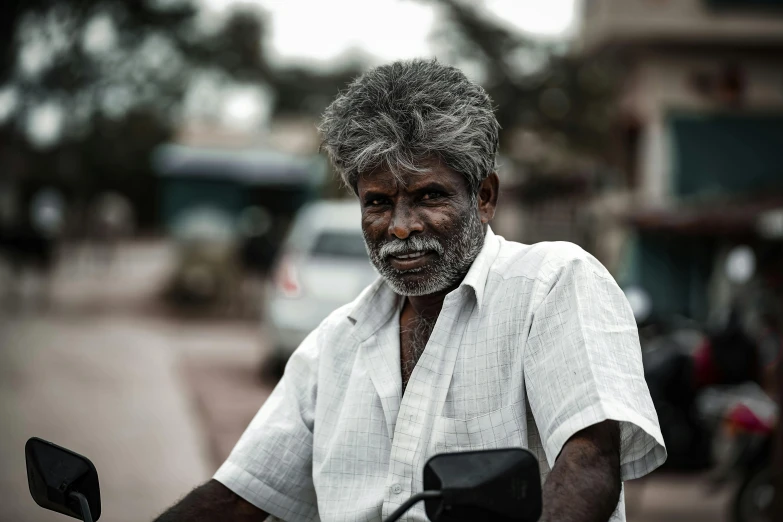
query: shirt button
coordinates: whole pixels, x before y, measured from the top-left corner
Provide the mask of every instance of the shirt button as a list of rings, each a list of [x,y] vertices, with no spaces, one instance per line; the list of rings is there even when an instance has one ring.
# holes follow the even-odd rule
[[[402,492],[402,488],[400,484],[396,483],[391,486],[392,493],[393,492],[396,496],[396,494],[400,494]]]

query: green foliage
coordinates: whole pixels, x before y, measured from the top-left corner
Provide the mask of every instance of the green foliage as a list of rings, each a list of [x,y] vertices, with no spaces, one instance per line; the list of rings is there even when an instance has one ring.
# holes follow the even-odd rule
[[[104,119],[121,121],[129,114],[144,112],[152,114],[164,128],[170,129],[180,114],[185,93],[196,76],[207,72],[247,81],[262,81],[267,70],[262,47],[264,30],[263,19],[255,13],[236,12],[216,29],[207,27],[199,18],[197,8],[189,1],[163,2],[106,0],[89,2],[75,0],[52,2],[38,1],[4,3],[0,16],[13,38],[3,39],[1,52],[5,59],[0,70],[0,86],[14,89],[17,99],[16,124],[23,126],[29,111],[44,103],[53,103],[67,108],[63,124],[64,138],[83,139]]]
[[[272,93],[273,113],[320,112],[337,90],[359,71],[356,64],[333,73],[318,73],[295,68],[281,70],[270,67],[265,47],[266,21],[264,13],[244,7],[223,16],[204,15],[194,0],[59,0],[25,0],[0,3],[0,34],[11,35],[0,40],[0,99],[12,99],[12,107],[0,120],[0,158],[6,166],[1,180],[29,193],[37,185],[58,185],[75,203],[86,205],[98,191],[115,190],[132,197],[144,223],[154,222],[156,182],[150,168],[150,154],[156,146],[171,139],[182,123],[190,87],[204,78],[219,86],[235,83],[263,88]],[[37,118],[57,128],[47,136],[30,132]],[[221,101],[219,91],[205,101],[218,111]]]

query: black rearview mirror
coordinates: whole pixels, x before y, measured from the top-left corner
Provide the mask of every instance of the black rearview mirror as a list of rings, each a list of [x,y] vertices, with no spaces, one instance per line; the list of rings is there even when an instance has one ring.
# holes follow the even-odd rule
[[[430,458],[424,468],[423,491],[410,498],[385,521],[393,522],[418,501],[424,499],[427,518],[433,522],[491,521],[496,522],[536,522],[541,514],[542,506],[540,477],[537,459],[530,451],[520,448],[501,449],[438,454]]]
[[[540,477],[537,459],[528,451],[520,448],[440,454],[433,457],[427,462],[424,471],[424,490],[441,490],[441,498],[425,500],[425,509],[428,517],[432,522],[487,521],[503,522],[507,521],[536,522],[540,516],[542,507]]]
[[[101,513],[100,495],[97,471],[91,461],[85,457],[39,438],[30,438],[25,445],[25,453],[29,487],[32,497],[39,506],[57,512],[88,522],[97,521]]]

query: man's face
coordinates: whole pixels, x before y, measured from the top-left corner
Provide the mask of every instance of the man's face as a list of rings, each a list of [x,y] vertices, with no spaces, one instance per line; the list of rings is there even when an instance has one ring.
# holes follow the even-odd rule
[[[357,188],[362,210],[362,228],[372,263],[396,293],[409,296],[420,296],[445,291],[461,281],[483,246],[484,232],[476,198],[471,196],[466,178],[440,163],[433,163],[428,171],[403,175],[404,184],[400,184],[390,171],[379,169],[370,174],[359,177]]]

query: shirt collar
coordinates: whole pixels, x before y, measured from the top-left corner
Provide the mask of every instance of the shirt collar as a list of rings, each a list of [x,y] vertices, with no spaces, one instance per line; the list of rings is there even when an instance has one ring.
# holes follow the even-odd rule
[[[355,301],[347,317],[356,327],[355,331],[360,340],[364,340],[374,333],[389,320],[391,315],[396,311],[400,297],[380,277],[365,289]],[[498,254],[500,247],[500,241],[488,225],[482,249],[472,264],[468,272],[456,291],[460,291],[464,287],[470,287],[474,290],[478,311],[482,308],[484,290],[490,269]]]
[[[459,287],[470,286],[474,290],[479,312],[482,306],[484,290],[489,273],[489,271],[497,256],[500,248],[500,241],[488,225],[487,231],[485,235],[484,244],[481,251],[474,261],[465,277]]]

